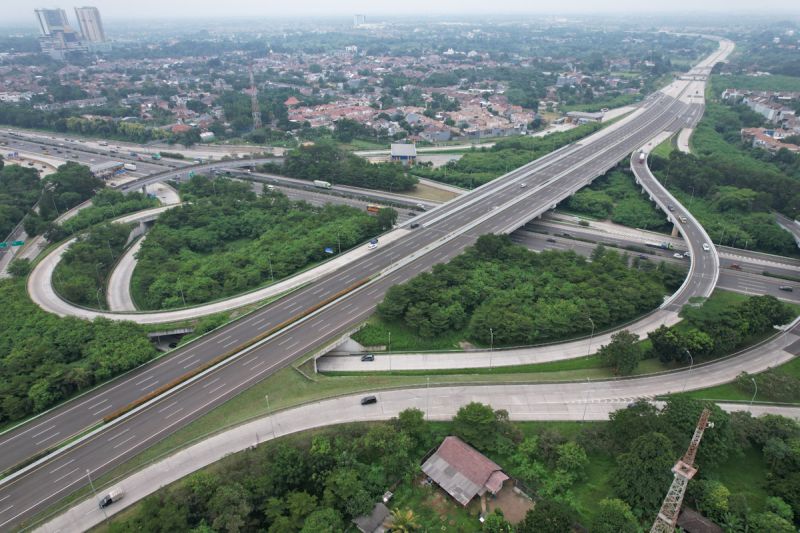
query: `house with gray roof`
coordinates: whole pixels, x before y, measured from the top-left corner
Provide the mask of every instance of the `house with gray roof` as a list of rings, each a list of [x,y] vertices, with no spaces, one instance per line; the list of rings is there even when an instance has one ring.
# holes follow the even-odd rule
[[[504,481],[510,479],[498,465],[457,437],[453,436],[447,436],[437,450],[422,465],[423,472],[445,491],[465,507],[475,496],[481,496],[488,492],[496,495],[502,488]]]

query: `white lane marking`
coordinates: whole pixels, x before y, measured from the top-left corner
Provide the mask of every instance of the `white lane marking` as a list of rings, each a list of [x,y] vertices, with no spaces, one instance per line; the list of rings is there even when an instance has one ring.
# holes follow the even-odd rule
[[[54,428],[55,428],[56,425],[54,424],[37,433],[32,435],[32,437],[36,437]]]
[[[113,446],[113,449],[115,449],[125,444],[131,440],[135,438],[135,435],[131,435],[126,439],[120,442]]]
[[[108,439],[108,442],[110,442],[121,436],[129,431],[129,429],[126,429],[120,432],[120,433],[113,436]]]
[[[36,440],[35,445],[38,445],[59,435],[60,433],[61,432],[57,432],[39,441],[37,441]]]
[[[299,342],[300,341],[296,341],[288,346],[287,345],[287,350],[292,348],[298,344]]]
[[[108,401],[108,399],[106,398],[92,405],[86,407],[90,410]]]
[[[166,410],[170,408],[176,404],[177,402],[177,400],[159,409],[158,410],[159,413],[161,413]]]
[[[52,474],[74,462],[74,459],[70,459],[70,460],[58,467],[50,471],[49,473]],[[1,501],[9,497],[8,495],[0,500]]]
[[[15,506],[11,505],[0,511],[0,514],[2,514],[8,511],[14,507]]]
[[[197,362],[193,359],[192,359],[182,368],[187,369],[195,364]]]
[[[135,382],[135,385],[139,385],[145,382],[155,378],[154,374],[149,376],[137,382]]]
[[[323,286],[321,287],[315,291],[314,291],[310,294],[316,295],[323,291],[325,287]]]
[[[178,363],[184,361],[185,359],[195,357],[195,354],[191,353],[189,353],[185,356],[180,358],[175,359],[175,362]]]
[[[92,416],[95,416],[113,407],[112,404],[110,404],[94,412],[92,412]],[[143,390],[145,389],[140,389]]]
[[[78,468],[76,468],[71,471],[54,480],[52,483],[54,484],[67,477],[73,474],[78,471]]]
[[[225,337],[217,340],[217,343],[221,343],[226,340],[231,338],[232,335],[228,335]]]
[[[281,346],[292,340],[292,337],[287,335],[287,337],[283,340],[278,343],[278,346]]]
[[[221,379],[218,377],[213,380],[203,385],[203,388],[206,388],[215,383]]]
[[[262,360],[262,361],[252,367],[251,370],[254,370],[259,367],[265,364],[266,362],[266,360]]]
[[[259,358],[255,357],[253,357],[250,359],[242,363],[245,366],[247,366],[251,364],[257,360]]]
[[[367,295],[371,295],[378,291],[380,288],[376,286],[376,287],[366,292]]]
[[[182,412],[185,409],[182,407],[173,412],[166,415],[165,414],[165,419],[167,419],[173,416],[178,413]]]
[[[212,394],[222,388],[226,386],[226,384],[224,383],[220,385],[209,391],[209,394]]]
[[[257,325],[265,321],[266,319],[266,317],[265,317],[253,322],[253,325]]]

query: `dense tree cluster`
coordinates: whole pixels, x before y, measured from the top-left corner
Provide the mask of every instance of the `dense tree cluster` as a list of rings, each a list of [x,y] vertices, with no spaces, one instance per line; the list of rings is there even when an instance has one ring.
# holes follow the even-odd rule
[[[658,231],[670,229],[664,213],[645,197],[633,182],[633,177],[626,171],[618,168],[611,171],[564,201],[564,205],[568,210],[589,215],[601,219],[609,219],[616,223],[632,227]]]
[[[22,219],[25,214],[38,201],[41,190],[38,173],[35,169],[14,165],[2,166],[2,159],[0,159],[0,239],[4,239]]]
[[[56,172],[49,175],[41,181],[38,213],[29,212],[24,219],[24,229],[30,235],[36,235],[44,233],[53,228],[52,221],[66,211],[92,197],[99,190],[104,187],[103,181],[95,177],[87,166],[72,162],[68,162],[58,167]]]
[[[79,392],[150,360],[157,353],[138,324],[100,319],[90,322],[74,318],[61,318],[43,311],[27,297],[24,280],[0,280],[0,288],[4,296],[4,312],[0,314],[0,379],[0,423],[17,420],[42,411]]]
[[[324,250],[344,251],[379,233],[387,215],[375,217],[355,208],[328,204],[323,207],[315,207],[303,202],[292,202],[280,193],[267,191],[260,197],[252,192],[248,184],[221,178],[210,179],[202,176],[196,176],[181,186],[181,194],[189,203],[161,214],[140,249],[132,283],[138,305],[150,309],[168,308],[205,302],[238,293],[290,275],[309,265],[331,256]]]
[[[105,298],[104,289],[116,261],[122,254],[132,228],[130,224],[105,223],[94,227],[86,233],[79,236],[69,247],[62,257],[53,274],[53,287],[63,298],[80,305],[91,307],[105,307]]]
[[[344,427],[312,437],[310,443],[262,446],[229,459],[221,472],[200,471],[190,476],[176,488],[147,498],[131,518],[112,523],[110,530],[116,532],[139,531],[266,531],[270,533],[293,533],[344,532],[352,518],[368,513],[390,485],[414,473],[419,459],[432,444],[430,429],[419,410],[406,410],[395,420],[370,426]],[[394,515],[412,525],[413,516],[399,510]]]
[[[708,357],[731,353],[748,342],[772,331],[774,326],[786,324],[794,315],[792,308],[770,295],[752,297],[737,304],[721,307],[704,305],[699,307],[687,306],[680,312],[685,321],[678,326],[668,327],[663,325],[648,334],[651,345],[650,354],[664,362],[676,361],[681,362],[689,362],[690,356],[696,361]]]
[[[414,170],[416,174],[439,181],[469,188],[477,187],[542,156],[558,148],[571,143],[599,129],[599,123],[590,123],[565,132],[555,133],[542,137],[517,136],[500,140],[490,148],[483,148],[467,152],[462,158],[435,169],[417,166]]]
[[[402,166],[395,163],[372,164],[362,158],[339,149],[335,144],[326,141],[322,141],[312,145],[302,146],[289,152],[280,171],[291,177],[308,180],[322,180],[333,184],[350,185],[373,189],[377,189],[400,192],[413,189],[418,181],[415,177],[407,175]]]
[[[449,331],[464,331],[469,339],[488,346],[493,338],[494,346],[522,345],[554,340],[590,332],[592,320],[597,330],[629,320],[658,306],[667,292],[665,266],[636,269],[628,268],[628,257],[598,246],[590,262],[573,252],[549,251],[537,254],[515,245],[505,236],[486,235],[479,238],[475,245],[448,263],[436,265],[431,273],[422,273],[407,283],[391,287],[378,309],[380,316],[389,321],[402,321],[421,337],[433,337]]]
[[[45,236],[52,242],[57,242],[69,235],[74,234],[90,226],[130,213],[158,206],[158,200],[137,192],[131,192],[127,194],[111,189],[101,189],[92,199],[92,206],[81,210],[78,214],[70,218],[57,226],[51,226]]]

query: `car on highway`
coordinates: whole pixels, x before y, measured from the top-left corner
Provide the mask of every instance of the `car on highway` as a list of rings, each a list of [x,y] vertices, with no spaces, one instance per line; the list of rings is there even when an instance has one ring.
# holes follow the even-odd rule
[[[421,203],[417,203],[415,207],[420,210],[423,211],[425,211],[426,210],[424,205]]]
[[[679,219],[681,223],[687,223],[687,218],[684,216],[679,216]]]
[[[710,247],[708,243],[703,243],[702,246],[703,250],[706,251],[710,251]]]
[[[419,223],[415,222],[413,223],[411,223],[409,227],[412,229],[418,228],[420,225]]]
[[[728,267],[731,269],[736,270],[741,270],[741,266],[738,264],[732,264]]]
[[[371,396],[366,396],[361,399],[361,405],[366,405],[373,404],[377,403],[377,397],[373,395],[369,395]]]
[[[689,252],[688,250],[683,253],[684,257],[690,257],[691,255],[690,250]]]
[[[684,257],[684,255],[680,253],[674,253],[673,256],[674,258],[679,259],[683,259]]]
[[[520,183],[520,188],[525,188],[527,186],[526,183],[522,182],[524,183]]]
[[[793,287],[789,286],[781,286],[780,285],[779,290],[787,292],[793,292]]]
[[[378,244],[378,239],[373,239],[369,241],[368,245],[368,249],[373,249],[377,248]]]
[[[414,217],[417,216],[417,213],[412,211],[411,211],[406,214],[410,217]]]
[[[364,362],[371,362],[375,360],[375,358],[374,354],[370,353],[366,353],[361,356],[361,361]]]
[[[669,204],[668,206],[668,210],[670,211],[674,211],[675,208],[673,204]]]

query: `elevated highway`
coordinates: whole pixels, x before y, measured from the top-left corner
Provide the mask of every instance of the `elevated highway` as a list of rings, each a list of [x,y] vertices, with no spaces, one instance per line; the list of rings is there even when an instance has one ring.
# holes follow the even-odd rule
[[[422,227],[408,232],[390,246],[380,247],[364,261],[349,265],[313,284],[151,364],[145,366],[2,436],[0,440],[1,468],[7,468],[96,423],[100,417],[183,375],[186,371],[215,361],[222,353],[235,352],[234,356],[209,368],[177,388],[134,409],[130,413],[78,439],[76,443],[0,481],[0,499],[6,507],[0,510],[0,528],[11,527],[87,482],[87,472],[98,476],[303,355],[312,353],[366,318],[388,288],[456,255],[483,233],[509,232],[546,211],[607,170],[660,131],[673,130],[700,112],[703,107],[680,99],[687,87],[678,82],[671,88],[679,98],[660,92],[644,103],[642,109],[602,132],[530,163],[419,217]],[[251,346],[243,347],[262,332],[270,334]],[[318,308],[309,315],[299,310]],[[162,175],[150,179],[160,181],[168,178]],[[275,327],[291,323],[272,333]]]

